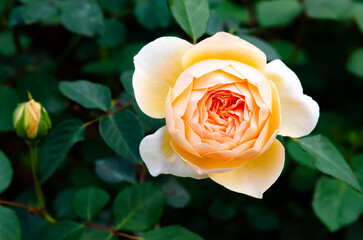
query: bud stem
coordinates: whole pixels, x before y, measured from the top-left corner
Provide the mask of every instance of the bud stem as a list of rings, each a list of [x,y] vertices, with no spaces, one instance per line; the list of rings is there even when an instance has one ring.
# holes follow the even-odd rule
[[[46,221],[50,223],[55,223],[56,221],[47,213],[45,205],[44,196],[41,189],[39,182],[38,175],[38,149],[37,144],[28,144],[30,152],[30,158],[33,176],[35,189],[36,191],[38,201],[38,205],[39,209]]]

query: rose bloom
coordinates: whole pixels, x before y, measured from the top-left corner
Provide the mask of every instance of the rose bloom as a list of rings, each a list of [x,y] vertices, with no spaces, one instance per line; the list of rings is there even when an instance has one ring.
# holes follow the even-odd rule
[[[136,100],[141,110],[152,118],[166,118],[166,125],[143,139],[140,145],[140,154],[151,175],[168,174],[199,179],[207,177],[233,191],[259,198],[276,181],[284,166],[285,153],[283,145],[276,139],[277,134],[297,138],[308,134],[315,128],[319,115],[319,106],[312,98],[304,94],[299,80],[295,73],[279,60],[275,60],[267,64],[265,54],[255,46],[231,34],[220,32],[194,45],[186,41],[175,37],[161,37],[143,47],[134,59],[135,69],[133,77],[133,86]]]

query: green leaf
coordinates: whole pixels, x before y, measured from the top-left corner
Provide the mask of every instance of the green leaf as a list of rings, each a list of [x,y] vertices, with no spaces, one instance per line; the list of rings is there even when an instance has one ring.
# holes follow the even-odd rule
[[[285,26],[292,22],[297,16],[299,16],[302,11],[302,7],[301,3],[297,0],[276,0],[272,1],[261,1],[257,3],[256,8],[256,12],[259,23],[262,27],[268,27]]]
[[[192,38],[194,42],[200,37],[204,34],[207,28],[207,24],[209,19],[209,9],[208,0],[202,0],[198,1],[192,0],[169,0],[170,9],[172,14],[176,21],[185,32]]]
[[[114,183],[127,182],[134,183],[136,182],[134,168],[133,164],[126,160],[120,157],[110,157],[112,158],[108,158],[97,160],[95,164],[95,171],[99,178],[109,183]]]
[[[134,13],[138,22],[147,29],[152,30],[158,28],[164,28],[170,25],[171,21],[171,18],[167,4],[167,0],[136,0],[135,8],[134,9]]]
[[[229,1],[223,1],[223,2],[219,4],[214,8],[213,9],[217,14],[224,22],[231,20],[235,21],[238,23],[248,24],[249,20],[248,13],[246,9],[241,6]]]
[[[352,7],[353,7],[353,4],[351,0],[341,0],[337,1],[327,0],[305,0],[304,2],[306,11],[308,16],[312,18],[321,19],[325,19],[338,20],[343,17],[346,12]]]
[[[354,172],[361,187],[362,189],[363,187],[363,154],[359,154],[359,155],[354,156],[354,158],[352,158],[351,162],[354,169]]]
[[[125,10],[129,7],[130,7],[131,0],[100,0],[99,2],[102,8],[103,8],[113,13],[120,13]]]
[[[335,231],[346,225],[350,224],[356,221],[363,212],[363,195],[357,192],[349,187],[344,183],[333,179],[322,177],[317,184],[314,194],[313,199],[312,205],[315,213],[322,222],[328,227],[330,231]]]
[[[144,135],[142,129],[142,127],[137,118],[134,114],[127,110],[124,110],[117,113],[110,115],[106,115],[102,116],[99,126],[99,130],[102,137],[107,144],[117,153],[137,163],[141,162],[139,155],[139,145]]]
[[[79,0],[75,1],[65,1],[64,3],[60,3],[61,9],[60,17],[60,21],[66,29],[73,32],[84,35],[89,36],[93,36],[102,32],[103,22],[103,17],[102,12],[97,3],[93,0]]]
[[[47,229],[43,235],[42,240],[79,240],[82,234],[84,229],[84,225],[79,223],[74,222],[69,220],[62,220],[52,225]]]
[[[74,195],[77,191],[77,189],[71,188],[66,190],[65,190],[60,193],[59,194],[56,199],[55,202],[54,206],[56,211],[56,216],[59,218],[73,218],[76,216],[73,214],[72,207],[72,200]]]
[[[14,55],[16,50],[15,47],[11,32],[9,31],[3,31],[1,32],[0,33],[0,55],[9,56]],[[30,43],[30,38],[25,35],[20,35],[20,46],[21,44],[22,48],[26,48],[28,47]]]
[[[51,2],[45,1],[31,1],[24,4],[21,8],[21,10],[24,21],[26,24],[30,24],[46,19],[51,18],[57,15],[57,9]]]
[[[144,183],[130,186],[121,191],[117,196],[114,203],[112,211],[113,211],[114,221],[117,229],[126,230],[139,231],[143,231],[151,228],[158,222],[161,217],[163,209],[164,203],[164,192],[162,188],[156,185],[149,183]]]
[[[203,238],[192,232],[180,226],[169,226],[167,227],[166,227],[150,231],[144,234],[141,239],[144,240],[196,240],[203,240]]]
[[[185,207],[189,203],[191,199],[189,194],[182,185],[179,184],[175,179],[171,178],[168,181],[163,184],[163,188],[165,193],[166,203],[166,204],[175,208],[181,208]]]
[[[7,189],[10,184],[12,181],[13,175],[13,171],[9,160],[5,154],[0,150],[0,194]]]
[[[45,143],[43,147],[42,156],[40,160],[40,167],[41,183],[48,179],[63,162],[67,154],[70,149],[75,143],[84,139],[84,133],[85,129],[84,125],[81,121],[77,120],[67,120],[57,126],[52,130]]]
[[[105,19],[104,22],[104,29],[101,37],[97,42],[102,46],[109,47],[113,47],[118,45],[122,42],[124,41],[126,33],[126,29],[124,24],[121,22],[117,20],[111,19]]]
[[[280,59],[285,62],[288,62],[295,50],[293,49],[295,48],[293,43],[287,41],[281,40],[273,40],[275,41],[271,41],[270,44],[277,52],[280,56]],[[305,52],[302,50],[300,50],[297,56],[296,63],[296,65],[301,65],[306,63],[307,62],[307,58]]]
[[[301,192],[311,191],[314,187],[315,186],[319,176],[317,171],[313,171],[309,169],[298,166],[299,167],[294,168],[289,177],[289,182],[294,189]]]
[[[30,214],[25,209],[20,212],[17,208],[17,212],[21,227],[22,236],[22,240],[30,240],[41,239],[42,234],[49,225],[44,219],[36,215]]]
[[[329,140],[329,139],[321,135],[317,135],[313,136],[301,138],[298,142],[302,148],[313,156],[313,163],[317,169],[324,173],[332,176],[348,184],[359,191],[361,191],[360,187],[355,176],[350,167],[340,153],[335,147]]]
[[[134,98],[135,97],[132,84],[132,79],[134,71],[132,70],[129,70],[125,71],[121,74],[120,79],[125,90],[128,94]]]
[[[58,114],[66,108],[66,98],[60,93],[58,88],[59,82],[52,76],[44,73],[36,72],[30,72],[23,75],[17,79],[17,84],[19,92],[23,93],[23,97],[25,100],[27,91],[30,91],[34,99],[42,103],[42,104],[49,114]]]
[[[105,231],[97,230],[90,230],[92,231],[84,232],[80,240],[116,240],[118,239],[116,235],[112,235],[109,233]]]
[[[95,187],[88,187],[80,190],[73,196],[72,205],[74,213],[79,217],[80,217],[84,219],[91,220],[94,216],[98,214],[101,209],[106,205],[110,198],[109,194],[105,191],[99,188]]]
[[[353,52],[349,58],[347,63],[347,67],[348,71],[354,74],[359,77],[363,78],[363,48],[359,48]]]
[[[289,140],[286,145],[287,151],[292,158],[294,160],[298,163],[304,166],[309,169],[314,170],[316,169],[314,165],[313,164],[313,156],[308,153],[301,148],[298,142],[291,140]]]
[[[4,207],[0,205],[0,239],[5,240],[20,240],[22,239],[21,234],[21,229],[18,217],[14,211],[8,208]]]
[[[72,82],[62,82],[58,85],[60,90],[65,96],[82,105],[83,107],[93,109],[99,109],[105,111],[109,109],[111,102],[111,92],[109,88],[103,85],[89,82],[84,80],[79,80]]]
[[[84,66],[82,69],[83,72],[93,74],[100,75],[115,74],[119,74],[120,71],[120,67],[118,62],[116,61],[111,60],[107,61],[99,61],[91,62]]]
[[[221,18],[213,11],[211,9],[210,13],[210,17],[208,23],[206,32],[210,35],[212,35],[216,34],[216,33],[224,30],[223,22]]]
[[[354,8],[354,16],[358,26],[362,34],[363,32],[363,3],[355,3]]]
[[[248,220],[255,229],[259,231],[269,231],[278,229],[280,224],[280,221],[277,214],[272,210],[263,205],[260,205],[256,206],[249,206],[247,209],[247,218]]]
[[[18,94],[15,90],[11,88],[7,88],[0,85],[0,131],[9,131],[14,129],[12,119],[13,112],[15,109],[17,105],[21,100]]]
[[[232,206],[221,201],[222,200],[217,199],[213,201],[213,202],[210,206],[208,210],[209,210],[209,214],[214,218],[220,220],[227,220],[233,218],[236,214],[236,209]]]
[[[256,37],[242,34],[238,34],[238,36],[254,45],[259,48],[259,49],[265,53],[268,61],[271,61],[275,59],[279,59],[281,58],[277,51],[275,50],[273,46],[261,39]]]

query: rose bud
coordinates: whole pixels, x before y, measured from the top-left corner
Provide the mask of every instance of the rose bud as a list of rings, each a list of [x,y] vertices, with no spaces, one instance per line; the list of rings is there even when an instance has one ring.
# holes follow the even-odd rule
[[[22,103],[18,105],[14,112],[13,117],[13,122],[15,130],[18,136],[26,140],[37,140],[45,137],[48,133],[51,128],[51,121],[48,114],[44,108],[40,103],[35,101],[32,99],[27,102]]]

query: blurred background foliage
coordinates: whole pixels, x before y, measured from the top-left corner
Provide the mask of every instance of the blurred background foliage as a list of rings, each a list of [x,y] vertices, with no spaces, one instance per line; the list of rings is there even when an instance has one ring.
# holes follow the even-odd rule
[[[46,141],[42,142],[43,149],[40,154],[40,171],[48,212],[59,221],[55,224],[49,224],[39,217],[23,209],[0,205],[0,240],[26,239],[126,239],[131,237],[117,236],[91,227],[91,221],[109,229],[117,229],[142,239],[201,239],[196,234],[205,239],[339,239],[350,240],[361,239],[363,235],[363,195],[346,184],[359,189],[356,178],[363,189],[363,40],[363,0],[263,0],[259,1],[203,0],[0,0],[0,154],[0,199],[36,207],[27,145],[14,134],[11,118],[17,103],[27,100],[26,90],[30,91],[35,99],[41,102],[50,114],[54,128]],[[296,142],[289,139],[282,139],[287,150],[286,164],[282,175],[260,200],[232,192],[208,180],[193,180],[165,175],[153,178],[149,175],[138,154],[138,145],[143,136],[152,133],[164,124],[163,120],[150,119],[140,111],[134,101],[131,82],[133,71],[133,56],[147,43],[161,36],[177,36],[195,43],[220,31],[230,32],[254,44],[266,53],[268,60],[281,59],[299,75],[305,93],[313,97],[320,105],[321,115],[314,134],[323,134]],[[343,165],[332,171],[325,161],[330,159]],[[135,210],[136,218],[132,221],[126,221],[124,215]],[[348,177],[341,176],[340,170],[348,169]],[[141,203],[141,212],[134,209],[136,203]],[[326,152],[319,152],[311,146],[318,146]],[[324,175],[316,169],[343,181]],[[152,230],[155,225],[160,229]]]

